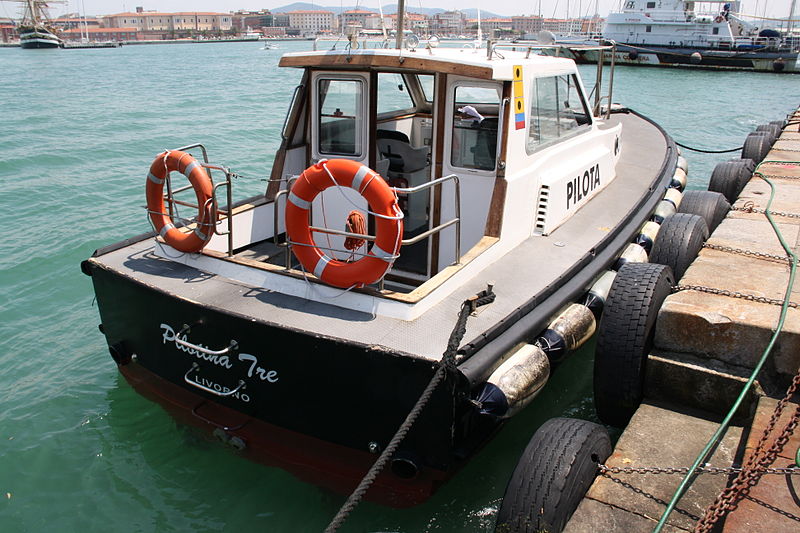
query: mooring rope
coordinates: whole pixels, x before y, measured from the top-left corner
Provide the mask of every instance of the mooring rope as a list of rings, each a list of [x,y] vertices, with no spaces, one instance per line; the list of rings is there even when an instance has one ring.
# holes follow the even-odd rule
[[[740,147],[724,150],[708,150],[695,148],[688,146],[676,141],[676,144],[681,147],[689,150],[701,153],[716,154],[735,152],[741,150],[744,146],[738,146]]]
[[[456,353],[466,331],[467,319],[476,308],[494,302],[496,294],[489,288],[466,300],[462,304],[458,318],[449,338],[446,349],[439,363],[434,375],[410,412],[389,443],[325,530],[325,533],[334,533],[342,525],[349,515],[353,511],[401,443],[428,402],[436,388],[448,372],[456,370]]]

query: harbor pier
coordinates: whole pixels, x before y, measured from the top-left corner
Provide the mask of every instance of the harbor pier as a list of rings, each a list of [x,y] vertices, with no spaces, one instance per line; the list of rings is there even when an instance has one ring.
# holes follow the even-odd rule
[[[757,470],[795,467],[800,441],[798,394],[794,391],[800,366],[800,282],[791,280],[791,261],[763,210],[768,208],[785,244],[797,254],[800,250],[800,110],[796,111],[727,214],[659,311],[653,348],[646,363],[645,400],[622,433],[613,452],[565,529],[569,533],[593,532],[712,531],[735,533],[750,531],[788,532],[800,530],[800,475],[769,472],[737,480],[738,469],[754,456],[763,458]],[[702,472],[688,473],[718,428],[721,434],[700,463]],[[779,326],[780,331],[751,388],[746,386]],[[726,487],[732,497],[717,504],[717,518],[704,517]],[[741,403],[723,432],[720,424],[742,393]],[[670,501],[675,507],[663,518]],[[672,499],[681,486],[683,497]],[[789,303],[780,321],[787,294]]]

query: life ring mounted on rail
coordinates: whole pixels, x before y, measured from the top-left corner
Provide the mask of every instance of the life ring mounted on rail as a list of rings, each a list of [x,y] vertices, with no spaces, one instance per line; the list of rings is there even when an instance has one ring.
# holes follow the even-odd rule
[[[146,184],[146,193],[148,214],[156,231],[170,246],[181,252],[198,252],[208,243],[213,233],[215,202],[212,183],[207,173],[202,166],[190,153],[168,150],[156,156],[150,167]],[[194,230],[189,232],[182,231],[175,226],[164,205],[163,188],[168,175],[171,171],[178,171],[185,175],[192,185],[197,199],[198,215]]]
[[[289,193],[285,213],[286,230],[293,252],[304,268],[326,283],[341,288],[359,287],[373,283],[382,278],[397,258],[401,244],[403,229],[403,214],[399,207],[396,194],[379,174],[359,162],[346,159],[321,160],[306,169],[294,183]],[[340,186],[354,189],[365,198],[375,219],[376,236],[372,247],[366,255],[355,261],[349,262],[334,259],[318,248],[314,240],[309,224],[309,211],[315,196],[332,186]]]

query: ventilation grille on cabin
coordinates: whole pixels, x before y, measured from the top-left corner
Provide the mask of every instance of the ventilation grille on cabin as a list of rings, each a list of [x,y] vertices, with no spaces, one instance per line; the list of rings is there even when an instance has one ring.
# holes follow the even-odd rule
[[[535,230],[535,233],[540,235],[544,233],[549,196],[549,186],[545,185],[542,185],[540,191],[537,206]]]

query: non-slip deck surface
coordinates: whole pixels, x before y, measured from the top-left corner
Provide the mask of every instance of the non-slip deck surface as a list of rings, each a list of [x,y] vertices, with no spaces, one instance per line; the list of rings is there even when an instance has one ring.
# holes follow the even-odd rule
[[[95,258],[104,267],[181,298],[248,316],[260,321],[280,324],[326,337],[340,337],[369,346],[380,345],[394,351],[433,360],[441,357],[463,301],[486,287],[488,282],[494,282],[495,302],[482,308],[476,317],[470,318],[464,340],[468,341],[497,324],[554,281],[606,236],[630,210],[632,198],[639,198],[647,193],[666,153],[667,143],[662,132],[652,124],[632,114],[617,114],[611,116],[610,123],[622,122],[621,158],[617,166],[618,178],[567,222],[547,237],[533,236],[455,290],[441,302],[414,321],[407,321],[359,312],[252,287],[217,275],[212,275],[153,255],[153,240],[146,240]],[[307,291],[320,290],[309,282]]]

